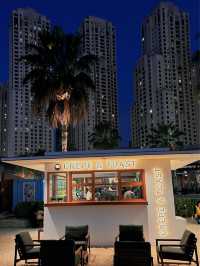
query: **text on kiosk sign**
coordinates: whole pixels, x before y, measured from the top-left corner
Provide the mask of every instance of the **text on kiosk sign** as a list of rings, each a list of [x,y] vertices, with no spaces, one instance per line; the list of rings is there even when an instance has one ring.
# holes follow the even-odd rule
[[[99,160],[93,161],[88,160],[86,161],[73,161],[65,162],[64,165],[64,169],[69,170],[90,170],[94,169],[98,170],[109,169],[130,169],[134,168],[135,164],[135,161],[131,160]]]

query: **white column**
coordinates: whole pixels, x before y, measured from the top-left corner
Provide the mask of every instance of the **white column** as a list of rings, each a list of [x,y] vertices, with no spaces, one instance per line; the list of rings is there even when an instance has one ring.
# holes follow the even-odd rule
[[[143,164],[145,168],[146,186],[147,190],[148,212],[149,239],[153,244],[156,238],[166,238],[177,237],[177,228],[175,212],[174,203],[173,187],[172,183],[171,168],[169,159],[164,159],[156,160],[150,159],[148,160],[144,160]]]

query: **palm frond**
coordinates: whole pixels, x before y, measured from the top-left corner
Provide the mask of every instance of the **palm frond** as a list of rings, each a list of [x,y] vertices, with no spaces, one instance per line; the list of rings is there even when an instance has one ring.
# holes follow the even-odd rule
[[[85,71],[87,73],[91,73],[92,69],[92,66],[98,61],[98,57],[95,55],[90,54],[83,56],[77,60],[76,65],[75,63],[75,67],[76,67],[78,71]]]
[[[94,82],[90,76],[83,72],[80,72],[74,79],[72,85],[74,87],[80,87],[78,88],[82,87],[94,90],[95,89],[95,85]]]
[[[169,147],[173,149],[181,146],[183,143],[181,140],[181,136],[182,138],[185,134],[181,131],[171,122],[172,123],[164,124],[158,124],[157,128],[153,128],[151,131],[151,134],[148,135],[148,140],[151,147]]]
[[[118,133],[118,130],[114,128],[112,128],[111,124],[107,121],[103,122],[102,122],[95,126],[94,132],[89,136],[89,140],[90,144],[92,144],[94,148],[99,149],[110,149],[117,148],[121,139],[121,138]]]

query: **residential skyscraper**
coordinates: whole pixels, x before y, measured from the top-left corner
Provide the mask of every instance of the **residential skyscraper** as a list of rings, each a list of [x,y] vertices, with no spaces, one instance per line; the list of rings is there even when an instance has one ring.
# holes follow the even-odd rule
[[[81,55],[93,54],[97,56],[97,60],[92,71],[92,77],[95,83],[95,92],[90,92],[89,97],[88,116],[84,121],[71,130],[71,138],[70,142],[75,150],[84,150],[93,149],[89,142],[89,137],[91,133],[93,133],[95,125],[107,121],[111,123],[112,127],[118,129],[118,114],[117,91],[117,78],[116,55],[116,36],[115,29],[110,21],[109,22],[100,18],[90,16],[85,18],[80,27],[80,33],[82,37],[81,51]]]
[[[195,95],[195,109],[196,119],[197,131],[198,141],[197,141],[200,146],[200,50],[199,50],[193,54],[192,59],[192,84],[194,89]]]
[[[168,2],[161,2],[144,21],[142,25],[141,38],[142,54],[135,68],[134,77],[135,101],[132,116],[132,142],[134,147],[144,147],[149,145],[148,140],[148,136],[153,128],[157,127],[159,123],[167,124],[171,122],[176,125],[179,130],[185,133],[183,140],[185,145],[197,144],[197,134],[195,117],[194,96],[191,79],[191,57],[190,40],[189,17],[188,13],[180,9],[172,3]]]
[[[19,9],[13,10],[10,23],[9,54],[9,94],[8,92],[9,100],[8,134],[9,137],[8,142],[8,155],[10,156],[36,152],[40,150],[52,151],[53,147],[53,131],[50,127],[44,113],[37,117],[32,113],[32,104],[31,85],[30,83],[24,84],[23,81],[25,76],[30,70],[30,65],[19,59],[23,56],[29,53],[29,44],[32,43],[37,44],[39,31],[50,29],[50,22],[46,17],[41,15],[34,10],[29,8],[24,9]]]
[[[1,85],[0,86],[0,158],[2,155],[2,157],[6,155],[7,153],[7,127],[8,109],[8,105],[7,100],[8,100],[7,96],[8,90],[8,86],[3,84]]]

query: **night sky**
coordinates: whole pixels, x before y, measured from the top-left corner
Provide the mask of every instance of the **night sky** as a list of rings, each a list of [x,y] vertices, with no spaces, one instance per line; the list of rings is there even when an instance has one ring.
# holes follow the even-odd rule
[[[35,9],[40,13],[47,16],[53,24],[59,25],[67,32],[75,32],[84,18],[89,15],[96,16],[106,19],[112,22],[116,29],[117,35],[117,56],[119,95],[118,99],[119,103],[120,131],[122,138],[122,145],[127,146],[130,136],[130,110],[133,100],[133,69],[136,62],[140,55],[140,30],[141,24],[145,16],[149,15],[150,11],[158,4],[159,0],[75,0],[73,1],[63,0],[0,0],[0,82],[8,81],[8,37],[9,17],[13,9],[19,8],[30,7]],[[173,0],[173,2],[183,9],[189,12],[191,16],[191,33],[192,51],[196,50],[197,46],[197,42],[195,39],[197,32],[200,32],[200,8],[200,0]]]

